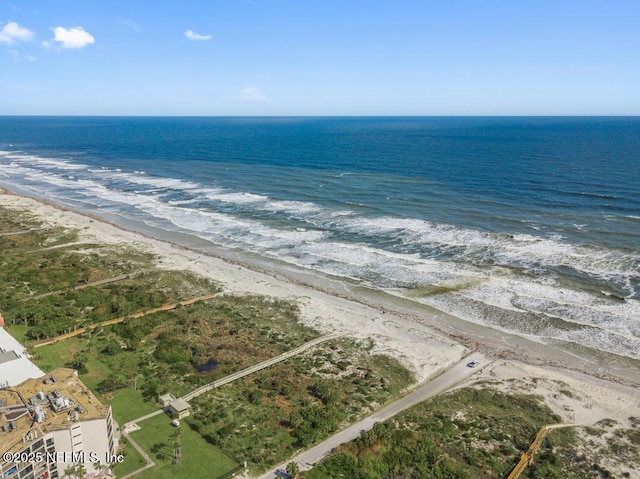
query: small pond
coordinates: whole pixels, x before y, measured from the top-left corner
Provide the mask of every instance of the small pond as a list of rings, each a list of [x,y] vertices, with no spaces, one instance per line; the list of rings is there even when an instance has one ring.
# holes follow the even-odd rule
[[[208,372],[215,369],[217,367],[218,363],[215,359],[209,359],[206,363],[196,366],[195,367],[196,372],[199,373],[203,373]]]

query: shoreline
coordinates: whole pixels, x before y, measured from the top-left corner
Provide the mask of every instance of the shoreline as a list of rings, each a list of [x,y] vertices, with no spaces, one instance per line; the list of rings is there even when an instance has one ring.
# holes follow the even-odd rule
[[[147,233],[87,211],[80,210],[2,187],[0,191],[1,204],[6,205],[5,197],[15,198],[17,203],[32,202],[73,217],[79,230],[101,225],[113,229],[105,236],[113,236],[115,230],[125,239],[144,247],[151,247],[157,255],[170,257],[173,249],[184,253],[188,258],[186,264],[174,265],[179,268],[186,268],[225,283],[224,279],[214,277],[202,265],[201,256],[221,265],[238,268],[247,276],[258,275],[270,278],[273,283],[280,283],[277,289],[293,289],[317,293],[371,310],[366,316],[375,316],[380,323],[402,324],[409,331],[414,330],[422,335],[437,337],[457,344],[467,351],[478,350],[493,357],[507,358],[536,366],[546,366],[570,371],[629,386],[640,387],[640,362],[627,358],[599,351],[594,354],[579,355],[557,346],[540,343],[516,334],[502,331],[465,320],[402,296],[358,284],[345,278],[337,278],[248,252],[228,250],[186,233],[170,232],[138,223],[148,229]],[[308,324],[325,331],[340,330],[338,325],[307,318]],[[266,278],[248,277],[236,288],[238,292],[250,292],[247,282],[265,282]],[[424,373],[417,376],[424,380],[433,375]],[[52,215],[35,214],[44,221]],[[627,368],[611,363],[631,363]],[[126,223],[136,224],[135,220],[123,219]],[[358,339],[368,339],[360,333]],[[28,204],[22,208],[31,211]],[[298,291],[298,297],[306,296]]]
[[[398,359],[413,371],[419,384],[437,375],[449,365],[475,350],[501,361],[520,363],[525,367],[540,368],[571,377],[592,378],[595,383],[634,389],[640,388],[640,372],[629,369],[613,369],[605,363],[607,358],[589,360],[556,347],[535,342],[523,337],[475,324],[402,297],[306,271],[289,266],[268,270],[269,260],[262,265],[235,258],[240,253],[230,252],[222,258],[211,251],[204,251],[127,228],[90,213],[76,211],[49,201],[0,188],[0,205],[13,209],[28,211],[45,223],[76,229],[83,235],[106,245],[130,245],[155,255],[157,267],[165,269],[187,269],[220,282],[227,292],[234,294],[258,293],[291,300],[299,304],[304,322],[324,333],[337,332],[346,333],[363,342],[373,341],[373,353],[388,354]]]
[[[0,205],[16,211],[27,211],[45,224],[77,230],[80,240],[90,240],[106,247],[130,247],[152,255],[157,268],[171,270],[187,270],[218,282],[228,294],[259,294],[289,300],[299,305],[301,320],[322,334],[342,333],[359,342],[373,354],[384,354],[395,358],[414,373],[415,382],[407,389],[412,390],[428,382],[473,352],[480,351],[487,359],[471,377],[454,387],[490,387],[513,395],[532,394],[541,398],[563,421],[580,426],[593,426],[603,419],[613,420],[621,428],[632,429],[635,423],[632,418],[640,418],[639,382],[634,374],[622,375],[606,370],[602,364],[596,369],[582,358],[554,347],[542,345],[517,336],[489,329],[425,307],[422,311],[408,299],[361,287],[346,288],[343,282],[325,278],[313,285],[307,283],[317,278],[310,272],[298,278],[288,270],[259,270],[241,262],[224,259],[214,255],[123,228],[96,216],[83,214],[49,202],[0,189]],[[640,470],[640,466],[619,464],[608,453],[606,460],[614,470]],[[328,286],[344,289],[333,293],[326,290]],[[345,294],[358,296],[350,299]]]

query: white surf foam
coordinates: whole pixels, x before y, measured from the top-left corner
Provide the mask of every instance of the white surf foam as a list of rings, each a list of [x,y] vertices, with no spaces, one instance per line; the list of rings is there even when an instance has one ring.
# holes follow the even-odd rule
[[[134,208],[150,222],[171,229],[180,229],[225,246],[241,248],[332,274],[342,275],[380,287],[399,288],[437,285],[456,292],[429,295],[420,300],[470,321],[521,334],[529,334],[541,341],[559,340],[570,341],[634,357],[640,349],[640,302],[629,297],[625,302],[599,297],[558,284],[552,273],[554,269],[567,268],[583,275],[624,285],[632,293],[632,281],[639,277],[640,254],[587,246],[573,245],[558,236],[542,237],[493,233],[409,218],[359,216],[355,211],[330,209],[311,202],[284,200],[189,181],[107,169],[92,170],[69,161],[40,158],[13,152],[0,152],[0,173],[6,178],[21,178],[33,185],[76,193],[94,204],[113,204],[123,209]],[[289,227],[262,222],[248,215],[252,211],[282,213],[300,222]],[[537,315],[537,324],[519,324],[515,319],[524,314]],[[189,208],[191,204],[208,205],[208,209]],[[224,213],[215,209],[220,202],[225,205]],[[524,275],[514,269],[520,267],[529,274]],[[375,243],[392,245],[387,250]],[[237,214],[227,207],[238,206]],[[67,170],[77,170],[72,177]]]

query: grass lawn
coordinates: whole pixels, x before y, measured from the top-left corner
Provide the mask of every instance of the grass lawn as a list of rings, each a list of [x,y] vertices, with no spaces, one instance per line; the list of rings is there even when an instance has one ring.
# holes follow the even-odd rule
[[[7,324],[5,327],[6,331],[14,337],[18,341],[23,345],[27,342],[26,334],[30,327],[26,325],[20,324]]]
[[[112,392],[99,399],[106,403],[111,404],[114,418],[121,426],[130,421],[144,415],[149,414],[160,407],[148,401],[144,400],[141,393],[128,388],[124,388]]]
[[[141,468],[146,465],[146,461],[143,458],[137,451],[134,447],[128,444],[126,445],[124,450],[125,458],[124,462],[120,463],[117,463],[113,469],[115,476],[119,478],[124,476],[132,472]]]
[[[91,359],[86,363],[88,372],[85,374],[80,374],[81,379],[86,386],[96,392],[98,384],[108,376],[112,371],[106,364],[96,359]]]
[[[235,469],[238,464],[194,431],[184,422],[180,428],[181,441],[184,454],[178,466],[172,464],[175,428],[171,424],[171,419],[163,414],[140,423],[141,430],[133,432],[131,436],[152,458],[156,462],[156,466],[136,476],[141,479],[148,479],[179,478],[190,479],[198,477],[206,477],[214,479]]]
[[[45,371],[49,371],[58,367],[65,367],[72,359],[75,353],[86,348],[89,342],[86,339],[74,337],[54,344],[42,346],[31,350],[33,356],[32,359],[39,367]]]

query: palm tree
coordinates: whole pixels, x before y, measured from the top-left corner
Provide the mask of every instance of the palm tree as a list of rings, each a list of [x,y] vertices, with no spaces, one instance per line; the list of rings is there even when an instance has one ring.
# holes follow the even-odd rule
[[[98,477],[102,477],[104,474],[105,476],[108,469],[108,464],[104,464],[100,461],[99,460],[95,462],[94,467],[97,471],[97,473]]]
[[[171,436],[173,440],[174,446],[174,453],[173,464],[175,465],[179,464],[181,459],[183,455],[182,443],[181,442],[181,427],[176,427]]]
[[[80,464],[75,464],[67,467],[64,472],[65,476],[70,479],[78,479],[86,477],[86,469],[83,463],[78,463]]]
[[[81,463],[75,465],[76,476],[79,478],[83,478],[85,477],[87,472],[86,469],[85,465]]]
[[[300,471],[298,463],[294,461],[292,461],[287,464],[286,469],[287,475],[288,473],[291,478],[292,479],[296,479]]]
[[[68,466],[64,471],[64,477],[69,478],[75,478],[75,466]]]

